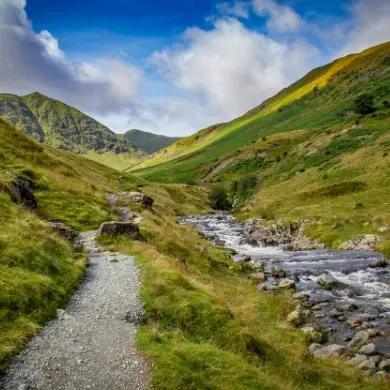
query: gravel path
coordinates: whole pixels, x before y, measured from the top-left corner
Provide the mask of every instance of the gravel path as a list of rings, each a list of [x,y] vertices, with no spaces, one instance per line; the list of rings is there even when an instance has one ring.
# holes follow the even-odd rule
[[[17,357],[0,385],[1,389],[24,390],[28,389],[57,390],[93,389],[100,390],[132,390],[147,389],[147,365],[145,359],[136,352],[135,339],[138,325],[143,319],[143,310],[137,296],[139,284],[138,273],[133,257],[118,253],[100,252],[101,249],[94,240],[96,231],[80,234],[80,241],[88,253],[89,261],[85,281],[72,299],[66,311],[59,311],[59,317],[48,324],[29,344],[25,351]]]

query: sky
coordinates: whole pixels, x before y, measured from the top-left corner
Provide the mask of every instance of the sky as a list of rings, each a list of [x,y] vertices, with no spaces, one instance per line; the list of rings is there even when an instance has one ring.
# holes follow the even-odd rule
[[[64,1],[42,0],[0,0],[0,92],[22,95],[37,91],[76,107],[119,133],[135,128],[171,136],[185,136],[210,125],[228,121],[248,111],[315,68],[346,54],[353,53],[390,40],[390,0],[164,0],[70,0]]]

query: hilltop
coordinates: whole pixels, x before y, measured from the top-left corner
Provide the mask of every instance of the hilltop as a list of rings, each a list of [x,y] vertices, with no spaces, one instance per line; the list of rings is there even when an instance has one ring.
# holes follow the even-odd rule
[[[151,154],[169,146],[173,143],[182,138],[179,137],[169,137],[139,130],[133,129],[128,131],[123,135],[124,139],[125,139],[147,154]]]
[[[17,128],[40,142],[45,142],[58,148],[80,154],[114,167],[123,168],[141,160],[144,155],[134,145],[117,135],[105,126],[80,111],[61,102],[36,92],[22,97],[9,94],[0,94],[0,117]]]

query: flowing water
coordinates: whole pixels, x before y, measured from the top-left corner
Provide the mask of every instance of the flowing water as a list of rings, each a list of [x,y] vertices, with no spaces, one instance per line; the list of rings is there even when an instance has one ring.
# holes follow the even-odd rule
[[[180,224],[192,225],[207,238],[217,244],[235,250],[237,254],[233,259],[237,261],[242,259],[246,256],[250,256],[253,262],[263,262],[267,274],[273,266],[283,267],[288,276],[296,280],[297,291],[307,291],[310,295],[310,301],[312,305],[321,303],[323,307],[316,312],[317,321],[328,328],[331,333],[331,341],[346,344],[358,330],[369,328],[381,330],[385,335],[374,340],[380,353],[390,354],[390,267],[378,268],[373,267],[382,257],[380,253],[359,251],[349,251],[345,252],[328,250],[303,251],[299,252],[289,251],[282,247],[242,244],[243,239],[250,228],[247,224],[238,222],[230,214],[212,214],[214,215],[184,217],[179,220]],[[317,282],[318,277],[324,273],[328,273],[347,286],[329,291],[321,288]],[[364,324],[359,327],[352,327],[348,325],[347,320],[353,317],[361,318]],[[339,318],[332,318],[330,312],[349,305],[349,310],[343,309],[343,316]],[[266,283],[271,284],[276,284],[277,280],[270,277]]]

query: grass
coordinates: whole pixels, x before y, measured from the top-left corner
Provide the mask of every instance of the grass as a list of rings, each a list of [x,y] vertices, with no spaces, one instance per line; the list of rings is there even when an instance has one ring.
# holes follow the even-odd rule
[[[383,385],[372,380],[360,377],[342,361],[316,360],[307,355],[307,341],[302,333],[287,326],[285,319],[292,306],[286,296],[260,293],[241,273],[227,257],[225,251],[204,240],[190,227],[176,225],[177,215],[208,212],[207,191],[186,185],[144,186],[144,191],[155,199],[153,215],[144,210],[141,226],[142,242],[135,242],[125,239],[106,238],[101,241],[109,250],[135,254],[142,271],[143,280],[141,294],[147,314],[148,320],[138,333],[138,345],[152,360],[152,384],[156,390],[195,389],[218,389],[222,390],[251,389],[286,389],[290,390],[323,389],[381,389]]]
[[[33,334],[41,328],[45,322],[56,315],[56,309],[64,306],[82,278],[85,265],[85,256],[52,232],[46,222],[46,218],[56,218],[79,230],[95,229],[104,221],[116,218],[115,213],[105,198],[105,191],[132,189],[145,184],[144,180],[114,170],[72,154],[39,144],[0,120],[0,372],[4,371],[14,355],[20,351]],[[12,202],[6,189],[10,180],[6,173],[8,171],[32,179],[36,185],[35,194],[38,200],[38,211],[33,213]]]

